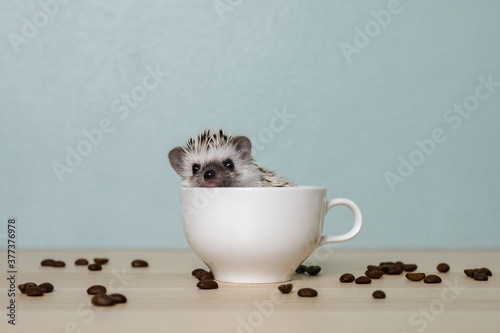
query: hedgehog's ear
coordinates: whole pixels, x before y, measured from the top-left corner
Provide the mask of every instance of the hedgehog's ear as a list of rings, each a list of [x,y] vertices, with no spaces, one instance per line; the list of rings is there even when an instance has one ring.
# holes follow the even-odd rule
[[[251,146],[252,148],[251,142],[247,137],[243,136],[237,136],[232,139],[232,141],[235,146],[237,150],[241,154],[242,158],[246,161],[250,160],[251,156]]]
[[[182,172],[183,170],[183,164],[185,156],[184,148],[180,147],[176,147],[170,151],[168,156],[171,164],[174,170],[178,175],[183,176]]]

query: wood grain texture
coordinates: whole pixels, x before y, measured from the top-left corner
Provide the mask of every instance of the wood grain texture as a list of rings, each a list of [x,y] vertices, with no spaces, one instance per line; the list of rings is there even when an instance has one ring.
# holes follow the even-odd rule
[[[55,291],[42,297],[32,298],[16,293],[16,326],[7,325],[7,316],[2,316],[1,332],[202,332],[364,332],[370,329],[374,332],[433,332],[500,331],[500,250],[403,250],[349,250],[320,248],[304,264],[321,266],[322,270],[318,276],[295,275],[292,281],[294,288],[290,294],[284,295],[278,292],[277,284],[243,284],[219,283],[219,290],[199,290],[196,286],[197,280],[191,276],[192,269],[206,266],[189,250],[20,250],[17,256],[17,284],[28,282],[52,282],[55,287]],[[340,275],[349,271],[356,276],[363,275],[366,265],[388,260],[415,263],[419,266],[417,271],[441,276],[444,282],[434,285],[408,281],[403,275],[382,277],[368,285],[344,284],[339,282]],[[93,307],[85,290],[93,284],[103,284],[111,292],[118,292],[127,296],[129,302],[107,308]],[[99,272],[91,272],[84,266],[74,266],[74,260],[82,257],[91,260],[96,257],[107,257],[111,260]],[[494,275],[486,282],[475,281],[465,276],[463,268],[489,267]],[[41,267],[39,262],[46,257],[66,261],[65,268]],[[304,287],[315,288],[319,294],[316,298],[299,298],[296,291]],[[4,310],[8,304],[7,291],[7,280],[3,279],[1,286],[1,305]],[[148,268],[132,268],[131,263],[135,258],[149,261]],[[437,273],[436,266],[441,262],[447,262],[452,268],[449,273]],[[385,291],[387,298],[382,300],[373,299],[371,293],[379,289]],[[7,272],[5,258],[1,264],[3,272]]]

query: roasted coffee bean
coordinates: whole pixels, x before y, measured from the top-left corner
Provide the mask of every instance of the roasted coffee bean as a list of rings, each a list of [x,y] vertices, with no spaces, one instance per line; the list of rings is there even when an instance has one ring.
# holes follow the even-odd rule
[[[75,265],[79,265],[84,266],[88,265],[89,263],[87,259],[81,258],[82,259],[78,259],[75,261]]]
[[[106,287],[105,287],[101,285],[93,285],[87,289],[87,294],[91,295],[95,295],[100,294],[100,293],[105,294],[107,291]]]
[[[316,265],[312,266],[308,266],[306,270],[306,271],[309,275],[314,276],[318,274],[321,270],[321,267],[319,266]]]
[[[391,267],[394,265],[381,265],[377,268],[382,271],[386,274],[387,274],[390,268]]]
[[[290,293],[292,291],[293,287],[294,286],[290,283],[286,284],[283,284],[278,287],[281,293],[286,294]]]
[[[355,281],[356,284],[369,284],[371,283],[371,279],[369,277],[365,276],[361,276],[355,279]]]
[[[127,302],[127,298],[124,295],[116,293],[114,294],[109,294],[111,295],[107,296],[113,300],[115,304],[121,303],[125,303]]]
[[[405,275],[408,280],[415,281],[420,281],[426,277],[425,273],[408,273]]]
[[[385,261],[387,262],[382,262],[378,265],[381,266],[385,266],[385,265],[389,266],[394,265],[394,262],[390,261]]]
[[[398,275],[402,273],[403,272],[403,268],[401,266],[397,265],[390,265],[389,268],[387,272],[387,274],[392,275]]]
[[[341,274],[340,279],[339,277],[340,282],[347,283],[353,282],[355,279],[354,275],[350,273],[346,273],[342,275]]]
[[[195,276],[198,280],[200,276],[206,273],[208,273],[207,271],[203,269],[204,270],[199,270],[195,275]]]
[[[131,266],[132,264],[132,267],[140,268],[143,267],[148,267],[149,265],[147,261],[139,259],[135,259],[137,260],[132,261]]]
[[[431,275],[433,274],[425,276],[424,281],[424,283],[440,283],[442,281],[440,277],[436,275]]]
[[[102,266],[99,264],[96,263],[88,265],[88,269],[92,271],[98,271],[102,270]]]
[[[473,268],[473,276],[476,276],[474,275],[478,273],[482,273],[482,272],[479,268],[475,268],[474,270]]]
[[[217,289],[218,287],[218,285],[216,281],[212,280],[202,280],[197,283],[197,287],[201,289]]]
[[[491,271],[489,269],[485,268],[477,268],[473,270],[474,274],[475,277],[475,274],[479,273],[483,274],[487,276],[491,276]]]
[[[43,290],[39,287],[38,287],[33,286],[26,289],[26,295],[29,296],[43,296],[44,294]]]
[[[474,280],[481,281],[486,281],[488,280],[488,276],[482,273],[478,273],[480,272],[474,274]]]
[[[480,268],[481,272],[487,276],[492,276],[492,272],[487,268],[483,267],[484,268]]]
[[[203,273],[198,275],[198,279],[201,281],[206,280],[214,280],[214,277],[212,273],[210,272],[205,272]]]
[[[91,301],[93,305],[100,306],[111,306],[115,304],[115,302],[112,298],[107,295],[103,293],[96,294],[98,295],[93,296]]]
[[[299,297],[316,297],[318,294],[316,290],[311,288],[301,288],[303,289],[299,289],[297,293]]]
[[[381,290],[377,290],[372,293],[372,297],[376,299],[385,299],[386,297],[386,293]]]
[[[405,264],[401,266],[404,271],[407,272],[411,272],[415,271],[418,267],[416,264]]]
[[[396,265],[403,267],[404,265],[405,264],[401,261],[398,261],[393,264]]]
[[[445,273],[449,271],[450,270],[450,266],[448,264],[444,263],[441,263],[437,265],[437,270],[442,273]]]
[[[381,278],[384,274],[384,272],[380,270],[367,270],[365,273],[366,276],[372,279],[377,279]]]
[[[37,287],[37,284],[32,282],[26,282],[28,283],[18,285],[18,289],[24,294],[25,294],[28,288],[33,287]]]
[[[379,266],[377,265],[368,265],[367,268],[367,270],[379,270]]]
[[[195,278],[197,274],[201,272],[206,272],[206,270],[201,268],[196,268],[198,269],[193,270],[191,274],[192,274]]]
[[[49,293],[53,291],[54,290],[54,286],[50,283],[46,282],[41,284],[37,287],[41,288],[44,293]]]
[[[94,258],[94,263],[102,265],[107,264],[109,261],[109,259],[107,258]]]
[[[44,259],[43,261],[42,259],[41,266],[47,266],[52,267],[55,262],[55,260],[51,259]]]
[[[59,268],[64,267],[66,266],[65,262],[61,261],[55,261],[52,266],[53,267],[57,267]]]
[[[306,272],[307,266],[303,265],[299,265],[295,271],[298,274],[302,274]]]
[[[474,270],[472,269],[464,269],[464,273],[469,277],[473,278],[474,276]]]

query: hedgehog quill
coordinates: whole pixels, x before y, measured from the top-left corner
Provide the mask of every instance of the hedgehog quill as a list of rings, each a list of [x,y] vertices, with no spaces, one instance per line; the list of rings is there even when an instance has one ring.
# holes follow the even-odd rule
[[[287,179],[257,165],[251,155],[251,141],[245,136],[232,137],[225,134],[222,130],[216,131],[208,129],[187,141],[186,146],[173,148],[169,153],[169,160],[174,170],[182,179],[182,186],[187,187],[291,187],[296,185]]]

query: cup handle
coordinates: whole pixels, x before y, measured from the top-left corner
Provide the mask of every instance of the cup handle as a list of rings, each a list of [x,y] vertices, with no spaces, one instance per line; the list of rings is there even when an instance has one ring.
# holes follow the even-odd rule
[[[326,202],[326,210],[325,214],[333,207],[338,205],[342,205],[348,207],[352,212],[354,216],[354,224],[350,231],[342,235],[334,236],[321,236],[321,238],[318,246],[321,246],[325,244],[348,241],[353,238],[360,232],[362,224],[362,215],[360,210],[358,206],[352,201],[348,199],[340,198],[336,198],[338,199],[333,199]]]

